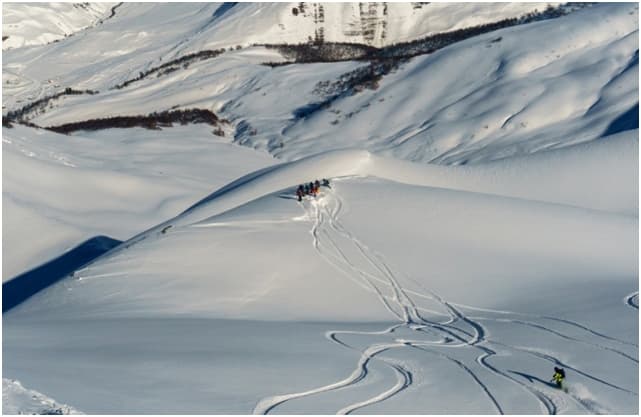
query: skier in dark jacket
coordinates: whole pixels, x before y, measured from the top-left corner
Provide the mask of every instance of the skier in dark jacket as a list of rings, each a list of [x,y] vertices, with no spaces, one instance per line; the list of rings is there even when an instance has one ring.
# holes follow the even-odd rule
[[[562,384],[565,378],[565,373],[563,369],[561,368],[554,367],[555,372],[553,376],[553,380],[556,384],[558,388],[562,388]]]
[[[302,185],[299,185],[299,186],[296,191],[296,194],[299,202],[302,201],[302,198],[304,194],[304,189]]]
[[[329,180],[328,180],[324,178],[322,181],[322,185],[326,187],[330,188],[330,185]]]

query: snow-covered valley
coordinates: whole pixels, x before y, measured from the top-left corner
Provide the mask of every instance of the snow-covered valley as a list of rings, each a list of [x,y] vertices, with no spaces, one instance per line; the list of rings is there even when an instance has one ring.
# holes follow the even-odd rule
[[[181,414],[563,414],[638,414],[638,4],[602,4],[566,9],[564,13],[471,36],[429,53],[396,60],[379,74],[375,61],[353,60],[267,65],[292,60],[280,49],[261,45],[303,42],[323,31],[323,42],[349,42],[379,48],[546,10],[547,4],[398,3],[382,4],[250,3],[200,4],[108,3],[59,14],[71,34],[55,42],[34,35],[38,20],[22,27],[12,26],[9,39],[25,41],[3,46],[3,405],[4,413]],[[297,185],[328,178],[318,196],[296,201]],[[2,4],[4,16],[34,13],[25,5]],[[555,365],[567,373],[563,391],[550,382]],[[49,28],[55,7],[39,23]],[[68,135],[45,129],[63,126]]]

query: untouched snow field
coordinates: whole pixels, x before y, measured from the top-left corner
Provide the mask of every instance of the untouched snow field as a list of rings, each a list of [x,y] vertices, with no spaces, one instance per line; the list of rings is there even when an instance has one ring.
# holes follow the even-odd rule
[[[66,136],[44,131],[38,131],[20,126],[3,130],[3,256],[3,282],[56,256],[85,240],[101,234],[120,240],[125,240],[137,233],[177,214],[194,201],[207,193],[211,186],[221,186],[248,171],[274,164],[275,160],[267,154],[231,144],[222,138],[211,134],[211,128],[196,126],[171,128],[160,136],[155,132],[137,128],[126,131],[126,136],[117,130],[90,133],[74,136]]]
[[[596,4],[559,18],[493,31],[405,61],[376,82],[376,88],[341,87],[346,75],[369,64],[353,61],[265,66],[285,59],[278,51],[251,44],[304,41],[322,31],[325,40],[380,46],[545,9],[544,3],[458,4],[293,4],[104,3],[99,5],[3,5],[3,36],[16,19],[24,21],[3,44],[3,114],[70,87],[94,93],[62,96],[26,113],[24,119],[41,126],[180,109],[205,109],[228,121],[216,126],[200,124],[74,132],[68,136],[18,124],[3,129],[3,413],[168,414],[639,414],[638,323],[639,206],[638,117],[638,4]],[[226,47],[225,53],[115,88],[143,72],[191,52]],[[326,177],[332,182],[318,196],[296,201],[296,186]],[[550,381],[555,365],[566,369],[566,390],[559,390]],[[29,21],[36,8],[47,10]]]
[[[2,49],[17,48],[25,46],[40,45],[50,43],[72,35],[86,28],[100,23],[110,15],[110,10],[117,3],[15,3],[10,6],[3,5]]]

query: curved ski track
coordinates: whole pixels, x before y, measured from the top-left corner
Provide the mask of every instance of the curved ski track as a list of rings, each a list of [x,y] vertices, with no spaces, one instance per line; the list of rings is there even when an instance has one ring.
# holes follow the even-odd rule
[[[639,293],[638,291],[630,294],[626,296],[624,300],[626,304],[627,305],[637,310],[639,309]]]
[[[503,370],[488,361],[497,355],[519,353],[564,367],[595,382],[639,397],[637,393],[581,370],[551,355],[489,339],[487,330],[480,321],[506,322],[513,325],[535,328],[571,342],[578,343],[618,355],[638,365],[638,359],[618,349],[565,334],[539,322],[546,320],[573,327],[602,340],[637,347],[635,343],[627,342],[601,333],[581,324],[563,318],[530,315],[515,312],[484,309],[448,302],[413,278],[406,277],[420,287],[423,292],[404,288],[399,277],[381,255],[368,247],[341,224],[339,217],[344,204],[336,192],[328,190],[320,198],[300,203],[315,221],[311,230],[314,248],[323,259],[366,291],[373,293],[398,323],[380,331],[328,330],[325,338],[339,346],[360,352],[360,358],[349,376],[336,382],[305,391],[262,398],[253,409],[254,414],[266,414],[286,402],[339,389],[348,389],[365,380],[370,374],[369,365],[373,360],[391,369],[397,378],[388,389],[369,398],[349,404],[337,410],[337,414],[346,414],[389,399],[411,386],[414,381],[414,375],[407,365],[379,355],[394,349],[405,348],[415,349],[448,361],[464,371],[480,390],[497,413],[504,414],[505,410],[489,384],[484,381],[480,372],[474,370],[471,365],[443,352],[443,349],[474,349],[478,351],[475,362],[482,370],[515,385],[538,403],[543,413],[554,414],[566,411],[572,402],[581,411],[596,414],[605,409],[594,401],[582,399],[571,392],[560,391],[522,373]],[[363,348],[352,346],[338,336],[362,336],[391,337],[393,341],[386,343],[373,343]],[[516,316],[523,319],[482,317],[472,317],[463,313],[462,309],[482,311],[494,314]],[[393,334],[400,329],[409,330],[418,336],[416,340],[396,339]],[[623,298],[625,304],[638,310],[638,291]],[[410,295],[435,303],[440,311],[420,306]],[[349,245],[368,266],[367,270],[358,266],[357,259],[347,256]],[[444,317],[444,321],[434,321],[423,318],[420,311]],[[522,376],[525,381],[512,376],[509,372]],[[423,339],[428,334],[437,338]]]

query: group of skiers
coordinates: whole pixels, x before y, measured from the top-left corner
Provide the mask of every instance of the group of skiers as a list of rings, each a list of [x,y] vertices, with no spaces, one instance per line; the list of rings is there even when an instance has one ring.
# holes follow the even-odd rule
[[[302,184],[297,188],[296,193],[297,198],[299,202],[302,201],[302,198],[307,195],[316,197],[320,191],[320,187],[323,186],[330,188],[329,180],[323,178],[322,182],[317,179],[315,181],[308,184]]]

